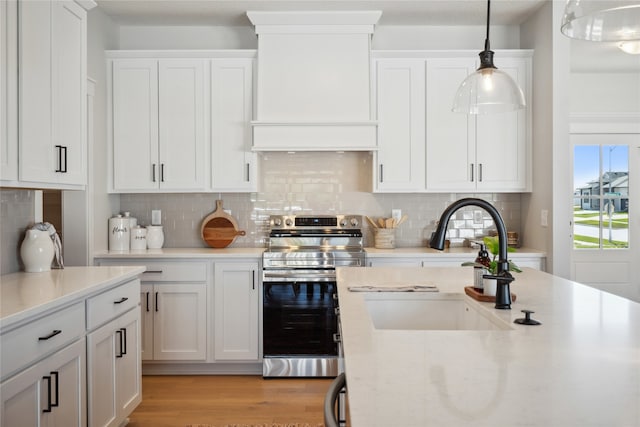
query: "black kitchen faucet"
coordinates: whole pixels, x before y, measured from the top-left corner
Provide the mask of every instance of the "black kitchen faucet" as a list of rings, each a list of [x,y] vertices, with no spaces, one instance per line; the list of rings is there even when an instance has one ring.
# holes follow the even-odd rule
[[[452,214],[463,207],[472,205],[480,207],[486,210],[492,218],[497,228],[499,249],[496,275],[485,275],[482,277],[497,280],[497,284],[495,309],[511,309],[511,303],[510,282],[515,280],[509,272],[509,264],[507,258],[508,244],[506,227],[502,218],[496,208],[488,202],[484,200],[475,198],[463,198],[449,205],[442,214],[437,227],[430,240],[430,247],[439,250],[443,250],[448,223]]]

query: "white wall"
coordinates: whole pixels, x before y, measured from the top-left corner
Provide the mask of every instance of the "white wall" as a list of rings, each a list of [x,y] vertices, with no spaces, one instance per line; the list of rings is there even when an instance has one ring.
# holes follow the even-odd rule
[[[522,215],[521,221],[523,229],[524,246],[533,248],[547,252],[549,261],[553,252],[552,227],[542,227],[540,219],[541,211],[545,210],[549,211],[549,221],[552,206],[553,182],[552,174],[548,173],[553,152],[552,148],[553,136],[552,130],[553,110],[549,107],[553,101],[552,69],[553,65],[552,57],[551,4],[547,3],[538,12],[522,25],[521,34],[522,48],[535,49],[533,63],[533,97],[530,101],[533,109],[533,139],[532,143],[533,165],[533,192],[522,196],[523,205],[521,209]],[[547,271],[551,271],[552,265],[548,260]]]
[[[572,113],[597,113],[640,112],[640,66],[637,73],[584,73],[572,72],[571,77],[570,108]]]
[[[226,49],[257,49],[257,38],[252,27],[246,26],[242,27],[200,26],[121,26],[119,30],[120,43],[118,48],[123,50],[132,49]]]
[[[130,49],[257,49],[257,40],[253,26],[224,27],[184,26],[123,26],[119,28],[119,49],[125,50]],[[477,49],[479,53],[483,49],[486,26],[376,26],[372,40],[372,48],[377,50],[394,49]],[[498,49],[519,48],[520,40],[518,26],[491,26],[491,48]]]
[[[108,246],[107,220],[112,214],[120,210],[120,195],[107,195],[107,135],[106,110],[107,102],[106,79],[106,64],[103,51],[118,48],[119,42],[118,28],[111,19],[98,8],[93,8],[88,15],[88,76],[95,81],[94,124],[94,144],[91,148],[93,160],[89,169],[93,195],[89,203],[93,210],[92,216],[93,226],[93,251],[107,250]]]

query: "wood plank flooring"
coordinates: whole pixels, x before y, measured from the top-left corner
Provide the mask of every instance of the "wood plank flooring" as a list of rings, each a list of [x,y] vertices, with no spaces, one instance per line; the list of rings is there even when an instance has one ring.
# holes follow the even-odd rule
[[[332,379],[300,379],[294,378],[272,379],[264,379],[260,376],[198,375],[200,376],[143,376],[142,385],[143,397],[142,402],[130,417],[129,427],[183,427],[189,424],[209,424],[219,427],[229,424],[308,423],[313,427],[323,422],[323,406],[324,396]]]

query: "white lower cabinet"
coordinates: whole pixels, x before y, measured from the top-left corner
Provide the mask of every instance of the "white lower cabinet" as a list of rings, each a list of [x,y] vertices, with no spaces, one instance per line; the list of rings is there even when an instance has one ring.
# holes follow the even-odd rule
[[[214,347],[214,355],[216,361],[232,360],[257,361],[259,357],[259,264],[255,262],[215,262],[214,271],[214,313],[213,317],[215,342]]]
[[[146,283],[141,286],[142,338],[142,360],[158,360],[205,361],[207,357],[207,283],[190,284],[186,283],[173,283],[151,284]]]
[[[2,404],[0,414],[0,425],[8,427],[31,427],[50,426],[81,427],[86,426],[86,416],[85,393],[86,388],[85,369],[85,358],[86,350],[84,337],[14,376],[0,385],[0,400]]]
[[[89,381],[89,425],[93,427],[119,426],[122,422],[137,406],[141,401],[141,369],[139,341],[140,327],[140,318],[137,309],[132,309],[124,315],[106,324],[88,335],[87,340],[87,346]]]

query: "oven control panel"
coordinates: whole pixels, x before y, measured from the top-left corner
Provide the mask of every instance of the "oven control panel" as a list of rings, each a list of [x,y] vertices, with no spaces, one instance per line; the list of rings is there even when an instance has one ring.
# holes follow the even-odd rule
[[[361,227],[362,223],[362,216],[358,215],[335,215],[331,216],[327,215],[310,216],[306,215],[272,215],[270,218],[270,229],[324,229],[330,228],[333,229],[357,229]]]

